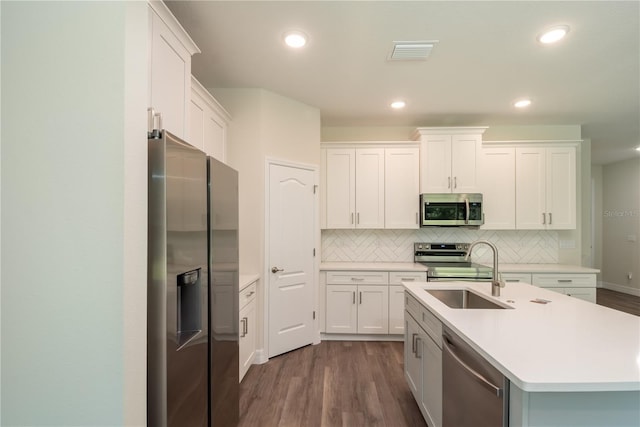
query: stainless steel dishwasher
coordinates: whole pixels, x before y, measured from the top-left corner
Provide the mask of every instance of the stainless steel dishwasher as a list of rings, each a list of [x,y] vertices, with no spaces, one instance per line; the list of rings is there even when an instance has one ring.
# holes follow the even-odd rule
[[[443,330],[443,353],[442,357],[443,377],[443,427],[508,427],[508,409],[509,381],[496,369],[459,337],[446,327]]]

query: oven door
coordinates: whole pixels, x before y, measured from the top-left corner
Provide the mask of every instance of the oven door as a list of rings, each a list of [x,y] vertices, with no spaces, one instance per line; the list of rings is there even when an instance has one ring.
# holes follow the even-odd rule
[[[421,227],[434,226],[459,226],[476,227],[483,224],[482,201],[482,194],[442,194],[429,193],[420,195],[421,213]]]

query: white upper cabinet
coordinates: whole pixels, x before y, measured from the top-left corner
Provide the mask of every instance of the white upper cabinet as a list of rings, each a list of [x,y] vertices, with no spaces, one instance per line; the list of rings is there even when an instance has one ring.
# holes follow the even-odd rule
[[[366,142],[350,143],[323,143],[321,166],[321,181],[325,184],[321,190],[321,227],[329,229],[353,228],[374,229],[419,229],[419,150],[416,143],[408,142]]]
[[[384,228],[384,149],[376,148],[328,148],[326,152],[326,228]]]
[[[371,229],[380,228],[384,228],[385,224],[384,211],[385,211],[384,192],[385,172],[384,168],[385,162],[385,154],[384,149],[378,148],[356,149],[356,199],[355,228],[367,228]]]
[[[521,229],[576,229],[576,152],[575,147],[517,147],[516,152],[516,228]]]
[[[326,169],[325,175],[326,183],[324,194],[326,202],[326,227],[331,229],[348,228],[355,228],[355,149],[349,149],[333,148],[324,150]]]
[[[515,179],[515,147],[483,147],[480,152],[478,180],[479,186],[478,191],[483,194],[483,202],[484,224],[481,229],[496,229],[507,230],[516,228],[515,207],[516,200]]]
[[[149,73],[150,79],[149,106],[156,114],[160,114],[162,118],[162,127],[179,137],[188,141],[190,124],[189,120],[191,92],[191,55],[201,52],[196,45],[168,9],[164,3],[152,0],[149,4],[149,26],[150,54]]]
[[[384,214],[385,222],[385,228],[400,229],[419,229],[419,147],[409,148],[385,148],[385,210]]]
[[[477,164],[482,142],[482,135],[487,127],[480,127],[472,128],[466,127],[444,128],[439,127],[435,128],[418,128],[413,136],[420,141],[420,193],[470,193],[477,192],[478,186],[478,168]]]
[[[190,118],[191,122],[189,142],[209,155],[223,162],[226,162],[227,144],[227,132],[230,115],[200,83],[193,76],[191,79],[191,91]]]

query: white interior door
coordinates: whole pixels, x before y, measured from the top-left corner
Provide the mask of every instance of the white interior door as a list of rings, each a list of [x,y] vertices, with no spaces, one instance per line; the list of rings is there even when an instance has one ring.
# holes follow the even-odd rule
[[[268,202],[269,216],[268,258],[269,278],[269,306],[269,333],[268,352],[270,357],[313,343],[314,335],[313,319],[314,305],[314,257],[316,198],[314,193],[315,175],[313,170],[275,164],[269,164],[269,198]]]

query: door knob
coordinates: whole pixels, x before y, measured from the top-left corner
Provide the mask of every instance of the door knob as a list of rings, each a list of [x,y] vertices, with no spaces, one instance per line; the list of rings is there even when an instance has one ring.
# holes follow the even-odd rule
[[[271,272],[275,274],[276,273],[280,271],[285,271],[282,269],[280,269],[274,266],[273,268],[272,266]]]

